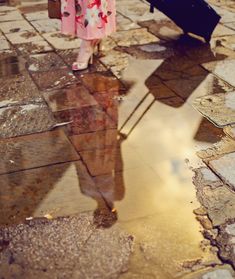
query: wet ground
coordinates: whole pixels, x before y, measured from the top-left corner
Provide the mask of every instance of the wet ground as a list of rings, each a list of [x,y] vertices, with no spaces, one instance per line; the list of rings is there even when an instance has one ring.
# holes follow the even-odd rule
[[[183,36],[180,30],[161,13],[150,14],[147,5],[141,1],[117,0],[118,31],[102,43],[102,54],[96,55],[94,64],[87,70],[73,75],[70,68],[80,44],[80,40],[59,35],[59,21],[47,19],[46,1],[29,1],[4,2],[0,9],[0,196],[0,278],[157,278],[161,279],[180,278],[234,278],[234,213],[235,204],[234,155],[235,148],[234,77],[235,6],[232,1],[211,1],[222,17],[209,46],[196,38]]]

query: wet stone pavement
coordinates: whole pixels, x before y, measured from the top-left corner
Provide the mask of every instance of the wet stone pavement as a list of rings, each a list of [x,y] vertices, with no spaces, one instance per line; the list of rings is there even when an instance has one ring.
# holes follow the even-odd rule
[[[70,66],[76,56],[81,40],[59,34],[60,21],[48,19],[45,0],[12,0],[0,2],[0,279],[103,278],[211,279],[235,279],[235,85],[234,80],[235,58],[235,5],[233,0],[211,0],[210,2],[222,17],[209,46],[198,39],[184,36],[179,28],[160,12],[150,13],[147,4],[140,0],[117,0],[118,31],[103,41],[101,54],[95,56],[95,63],[87,70],[73,75]]]

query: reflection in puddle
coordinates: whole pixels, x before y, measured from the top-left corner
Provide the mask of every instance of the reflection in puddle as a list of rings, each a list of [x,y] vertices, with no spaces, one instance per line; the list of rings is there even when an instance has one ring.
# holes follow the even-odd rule
[[[46,133],[21,142],[19,138],[9,143],[8,162],[0,168],[4,174],[10,161],[16,157],[14,168],[15,173],[0,176],[1,192],[0,196],[2,223],[18,223],[30,216],[36,217],[50,214],[55,217],[91,210],[98,226],[110,227],[117,222],[136,237],[136,248],[131,262],[130,271],[145,274],[149,273],[158,278],[165,279],[182,275],[182,261],[201,258],[205,261],[210,260],[211,254],[199,248],[202,237],[199,231],[199,226],[192,213],[198,206],[192,181],[192,174],[185,162],[186,158],[193,165],[197,165],[196,150],[204,148],[219,138],[221,131],[213,130],[213,136],[209,133],[211,126],[185,101],[196,97],[198,87],[207,74],[193,64],[188,65],[185,60],[165,61],[161,59],[141,60],[132,58],[123,75],[123,81],[132,85],[124,97],[117,80],[109,76],[92,74],[92,83],[89,74],[83,76],[83,82],[87,87],[73,85],[54,92],[44,92],[44,97],[54,114],[58,122],[69,122],[65,129],[51,134]],[[19,69],[18,62],[12,58],[7,62],[2,64],[2,73],[17,73]],[[189,91],[176,94],[182,84],[182,78],[185,82],[184,87]],[[181,62],[180,69],[176,71],[172,64],[176,67]],[[31,158],[26,153],[29,149]],[[64,136],[68,135],[70,141]],[[153,79],[158,82],[153,84]],[[142,262],[146,263],[144,268]],[[91,93],[87,92],[88,87]],[[6,63],[10,68],[6,68]],[[167,92],[168,96],[163,95]]]
[[[24,59],[20,59],[16,56],[10,56],[6,58],[1,60],[0,67],[0,78],[5,77],[7,77],[11,75],[15,75],[18,74],[24,69],[25,65],[25,61],[22,60]]]

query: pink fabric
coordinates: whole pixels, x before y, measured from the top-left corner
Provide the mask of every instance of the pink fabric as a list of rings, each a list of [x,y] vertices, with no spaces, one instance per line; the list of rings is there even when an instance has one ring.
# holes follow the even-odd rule
[[[62,16],[62,33],[66,34],[75,35],[82,39],[88,40],[97,39],[101,39],[104,37],[109,35],[116,30],[116,13],[115,0],[62,0],[61,10]]]

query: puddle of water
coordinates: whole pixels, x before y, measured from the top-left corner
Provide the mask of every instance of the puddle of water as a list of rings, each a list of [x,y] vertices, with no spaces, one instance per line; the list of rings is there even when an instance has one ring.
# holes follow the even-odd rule
[[[182,270],[181,265],[183,261],[204,258],[208,256],[200,247],[200,243],[203,239],[200,233],[200,228],[192,212],[199,205],[196,200],[194,187],[192,183],[192,173],[186,163],[186,159],[193,165],[198,165],[198,160],[195,154],[196,150],[207,147],[211,141],[211,135],[203,137],[203,141],[198,140],[198,130],[205,134],[210,133],[207,125],[207,132],[201,128],[202,118],[189,104],[181,100],[179,105],[169,105],[163,100],[156,100],[149,94],[145,82],[157,67],[162,64],[163,60],[132,60],[123,77],[126,81],[131,80],[133,85],[127,93],[125,98],[119,102],[115,96],[119,93],[110,91],[103,85],[104,92],[93,94],[100,106],[104,106],[106,110],[98,110],[97,105],[91,106],[87,105],[84,99],[75,101],[81,102],[82,113],[75,109],[63,115],[66,119],[72,121],[68,128],[71,139],[82,159],[78,162],[65,163],[49,167],[38,165],[37,169],[27,170],[8,175],[0,176],[0,182],[2,186],[1,201],[3,205],[1,215],[7,216],[11,223],[17,223],[27,217],[43,216],[47,214],[58,216],[92,210],[98,222],[111,226],[117,221],[127,230],[136,237],[136,249],[131,260],[130,270],[139,270],[143,261],[148,265],[149,273],[157,275],[162,279],[172,278],[180,275]],[[13,143],[11,149],[9,161],[14,160],[14,153],[19,151],[19,147]],[[48,149],[53,149],[55,142],[52,137],[51,141],[44,143]],[[21,153],[20,170],[26,165],[25,155]],[[40,152],[32,153],[36,161],[40,156]],[[64,101],[65,106],[69,104],[69,94]],[[64,157],[63,149],[56,156]],[[122,135],[118,132],[117,126],[122,127]],[[105,103],[101,96],[106,96]],[[98,124],[92,126],[93,121]],[[21,186],[16,189],[15,185]]]
[[[161,279],[173,278],[177,274],[181,274],[181,262],[188,260],[192,260],[208,256],[200,247],[200,243],[203,239],[200,233],[200,228],[192,212],[199,205],[196,200],[194,187],[192,183],[192,173],[186,163],[186,159],[193,165],[198,165],[198,160],[195,153],[198,148],[204,148],[211,142],[211,134],[208,143],[205,136],[202,142],[194,138],[197,134],[203,119],[189,104],[183,103],[178,107],[167,105],[162,101],[152,99],[148,102],[145,96],[149,91],[144,82],[163,61],[157,61],[133,60],[122,78],[132,80],[133,86],[127,93],[125,98],[119,103],[116,97],[117,92],[104,92],[114,101],[106,106],[106,112],[115,124],[109,128],[104,125],[103,112],[98,112],[96,108],[86,106],[85,100],[81,100],[87,111],[82,117],[82,125],[91,125],[93,120],[98,120],[96,128],[100,131],[83,132],[71,138],[82,159],[79,163],[67,163],[49,168],[45,167],[1,177],[3,185],[7,185],[2,200],[4,207],[4,214],[9,216],[11,223],[22,221],[24,217],[50,215],[57,216],[92,210],[101,223],[109,222],[111,226],[118,220],[122,227],[135,236],[136,242],[136,249],[131,260],[130,272],[139,270],[141,260],[147,264],[150,273],[159,275]],[[79,125],[75,109],[71,115],[73,128]],[[126,137],[120,136],[116,128],[118,120]],[[12,195],[15,183],[22,187]],[[128,123],[123,125],[129,116],[134,128]],[[61,102],[68,105],[69,95]],[[53,149],[53,140],[49,143],[49,148]],[[99,94],[96,100],[102,105]],[[11,160],[15,162],[13,149]],[[141,75],[142,68],[147,70]],[[109,212],[113,212],[110,218]]]
[[[124,227],[128,229],[141,244],[143,255],[152,261],[153,266],[149,268],[153,270],[158,266],[160,274],[158,278],[173,278],[176,274],[180,274],[180,265],[183,261],[206,257],[199,246],[202,239],[199,226],[192,212],[198,205],[195,195],[195,191],[192,181],[192,172],[186,162],[186,158],[194,167],[200,163],[195,154],[197,149],[205,148],[211,142],[212,138],[203,136],[203,141],[198,140],[200,133],[205,134],[203,127],[203,118],[186,102],[177,107],[166,105],[162,99],[150,104],[144,102],[140,105],[146,108],[138,108],[132,116],[138,124],[131,131],[131,126],[123,127],[123,132],[128,136],[122,145],[125,166],[125,148],[132,148],[136,153],[141,163],[136,169],[124,171],[123,175],[125,183],[125,196],[123,200],[116,203],[117,212],[119,212],[119,219]],[[129,79],[139,78],[130,92],[139,100],[148,92],[145,82],[151,72],[162,65],[162,61],[148,61],[133,60],[129,67],[123,77]],[[120,104],[119,113],[130,114],[132,101]],[[137,257],[134,270],[141,264],[141,260]],[[192,94],[190,98],[197,97]],[[122,114],[119,119],[123,121]],[[141,122],[137,120],[142,116]],[[143,67],[145,72],[141,74]],[[213,130],[213,125],[209,125]]]

